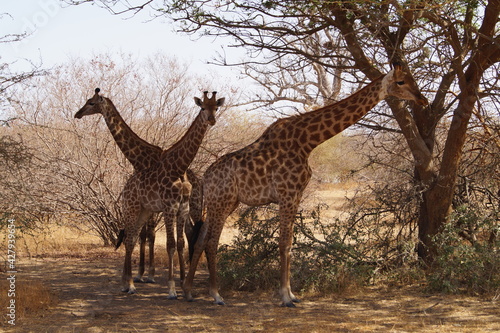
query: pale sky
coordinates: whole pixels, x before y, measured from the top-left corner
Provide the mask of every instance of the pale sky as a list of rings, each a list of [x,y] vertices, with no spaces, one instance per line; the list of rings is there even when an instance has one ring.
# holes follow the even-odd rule
[[[216,40],[205,38],[195,40],[191,37],[174,32],[172,24],[164,19],[157,19],[147,22],[151,17],[146,13],[141,13],[134,17],[112,15],[104,9],[88,4],[77,6],[62,6],[59,0],[33,0],[7,1],[3,0],[0,13],[9,13],[0,19],[1,36],[12,33],[28,32],[32,34],[20,43],[0,43],[0,63],[18,61],[11,68],[25,70],[28,63],[24,59],[38,63],[42,60],[45,68],[66,62],[70,57],[78,56],[90,59],[92,55],[107,52],[124,52],[140,57],[146,57],[158,52],[174,56],[189,63],[198,74],[221,71],[229,75],[230,71],[219,66],[206,65],[228,41]],[[237,54],[237,50],[226,48],[226,52]]]

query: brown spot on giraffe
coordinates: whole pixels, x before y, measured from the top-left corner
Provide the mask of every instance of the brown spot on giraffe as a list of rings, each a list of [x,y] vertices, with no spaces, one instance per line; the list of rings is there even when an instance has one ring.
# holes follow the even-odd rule
[[[280,294],[283,306],[292,307],[298,300],[291,291],[290,278],[290,253],[293,235],[293,224],[303,192],[311,178],[312,172],[308,164],[308,158],[311,152],[320,142],[306,142],[311,138],[316,137],[317,133],[311,133],[309,127],[303,125],[318,122],[329,122],[328,132],[320,133],[323,142],[359,120],[364,113],[375,106],[380,100],[390,95],[415,101],[420,104],[428,103],[417,89],[410,76],[403,72],[401,66],[395,66],[393,70],[386,75],[374,81],[364,88],[342,101],[313,111],[279,120],[267,128],[261,137],[247,147],[221,157],[208,168],[203,179],[204,206],[206,210],[206,219],[195,247],[188,274],[183,286],[186,298],[192,300],[191,290],[197,265],[202,252],[206,252],[209,271],[209,292],[217,304],[225,304],[217,288],[217,249],[220,236],[226,220],[240,202],[252,206],[274,203],[279,205],[280,232],[279,249],[281,267]],[[252,161],[259,161],[260,166],[267,172],[262,176],[248,170],[248,165],[252,165]],[[283,130],[297,134],[291,139],[283,140],[281,135],[275,135]],[[358,103],[362,99],[373,102],[368,105]],[[265,154],[267,159],[259,159]],[[256,182],[255,178],[260,178],[261,182]]]

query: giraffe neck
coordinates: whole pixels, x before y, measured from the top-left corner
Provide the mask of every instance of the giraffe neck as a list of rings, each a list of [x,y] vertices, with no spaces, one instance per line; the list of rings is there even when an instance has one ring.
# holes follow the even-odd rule
[[[190,127],[181,139],[175,143],[172,147],[165,151],[162,156],[162,160],[163,168],[168,171],[172,175],[180,175],[184,174],[194,159],[202,142],[209,125],[200,111],[200,113],[195,119]]]
[[[142,139],[136,134],[131,129],[126,123],[110,100],[106,98],[105,101],[106,105],[102,109],[102,114],[109,129],[116,143],[129,162],[131,163],[136,171],[143,170],[149,167],[160,160],[162,149],[149,143]]]
[[[336,103],[324,107],[298,116],[292,117],[291,134],[288,135],[294,137],[307,155],[309,155],[315,147],[336,135],[358,121],[381,100],[386,97],[385,88],[385,80],[381,77],[355,93],[349,97]]]

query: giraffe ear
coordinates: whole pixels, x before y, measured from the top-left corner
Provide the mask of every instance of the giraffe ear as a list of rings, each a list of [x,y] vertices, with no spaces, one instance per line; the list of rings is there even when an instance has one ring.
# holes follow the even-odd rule
[[[219,107],[221,107],[223,104],[224,106],[225,98],[221,98],[217,100],[216,105]]]
[[[202,107],[202,102],[200,98],[196,97],[194,97],[194,100],[197,106],[198,105],[200,107]]]

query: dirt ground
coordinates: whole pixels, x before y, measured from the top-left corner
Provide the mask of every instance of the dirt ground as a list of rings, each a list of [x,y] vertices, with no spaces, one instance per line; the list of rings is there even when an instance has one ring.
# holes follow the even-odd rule
[[[25,281],[35,289],[43,285],[55,295],[53,305],[16,319],[16,327],[12,327],[4,321],[0,323],[0,332],[87,332],[91,333],[114,332],[327,332],[500,332],[500,302],[491,298],[434,294],[425,294],[422,287],[417,285],[400,288],[376,287],[366,288],[345,294],[323,297],[295,294],[303,300],[295,308],[281,308],[277,290],[272,293],[221,291],[227,306],[214,305],[208,294],[208,274],[202,270],[197,273],[193,292],[196,302],[187,302],[183,299],[179,281],[177,280],[178,301],[167,300],[164,232],[157,232],[157,284],[136,284],[138,293],[134,295],[122,294],[120,280],[124,254],[123,247],[117,251],[102,247],[99,240],[87,233],[77,233],[57,226],[44,235],[37,235],[29,239],[18,240],[18,246],[24,244],[16,265],[18,283]],[[348,192],[331,186],[314,190],[319,196],[312,201],[331,203],[329,213],[333,216],[341,213],[341,204]],[[230,243],[235,231],[226,226],[222,243]],[[37,302],[36,295],[21,295],[30,302]],[[0,282],[6,285],[6,278],[0,266]],[[137,254],[134,254],[133,273],[137,271]]]
[[[498,302],[474,297],[423,294],[418,286],[399,289],[367,288],[348,295],[325,297],[303,296],[297,308],[280,308],[277,294],[234,292],[223,292],[227,306],[214,305],[207,294],[207,273],[202,271],[195,281],[195,302],[186,302],[182,297],[182,291],[178,286],[179,300],[167,300],[166,282],[164,269],[157,268],[157,284],[137,284],[138,294],[128,295],[120,291],[120,276],[123,257],[121,251],[115,252],[110,249],[103,249],[101,255],[55,258],[22,259],[18,264],[18,279],[42,280],[56,294],[57,304],[46,310],[17,320],[14,329],[2,322],[0,329],[9,332],[210,332],[459,332],[500,332],[500,308]]]

